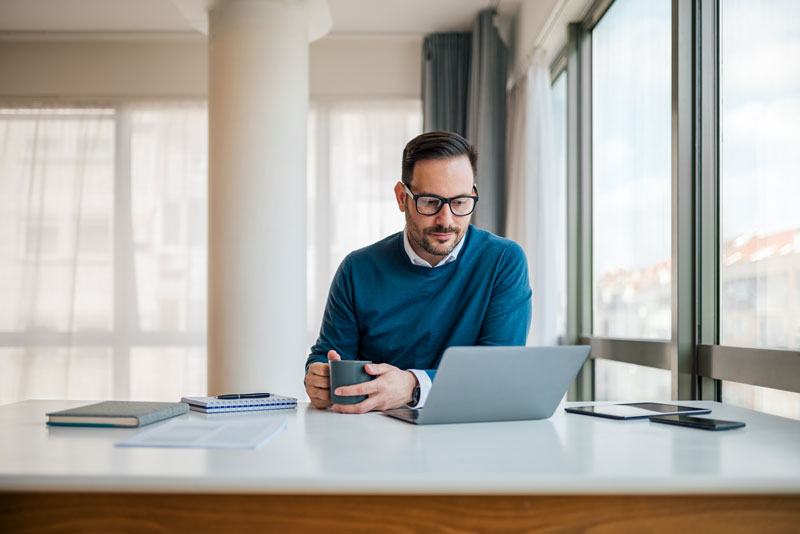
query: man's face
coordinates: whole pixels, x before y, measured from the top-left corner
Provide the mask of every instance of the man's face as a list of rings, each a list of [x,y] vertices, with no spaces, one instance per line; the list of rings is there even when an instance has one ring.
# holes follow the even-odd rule
[[[471,214],[466,216],[454,216],[449,205],[444,205],[436,215],[422,215],[417,212],[413,198],[406,193],[401,182],[394,187],[399,207],[405,214],[410,244],[416,253],[432,265],[436,265],[454,249],[464,236],[471,219]],[[474,177],[472,168],[467,156],[463,155],[453,158],[425,160],[416,163],[409,188],[415,195],[430,194],[448,198],[473,194]]]

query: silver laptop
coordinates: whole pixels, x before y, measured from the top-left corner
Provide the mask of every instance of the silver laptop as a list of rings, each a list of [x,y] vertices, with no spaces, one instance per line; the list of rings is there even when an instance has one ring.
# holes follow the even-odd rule
[[[402,408],[383,411],[386,415],[416,424],[435,424],[544,419],[551,417],[590,352],[590,346],[526,347],[475,346],[471,347],[449,347],[443,355],[433,385],[424,408],[417,410]]]

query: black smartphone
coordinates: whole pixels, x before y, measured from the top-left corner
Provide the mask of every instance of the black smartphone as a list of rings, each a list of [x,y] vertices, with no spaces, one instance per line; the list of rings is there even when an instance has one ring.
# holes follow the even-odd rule
[[[742,422],[722,420],[709,418],[704,418],[686,415],[667,415],[665,416],[659,416],[651,417],[650,421],[659,423],[663,423],[715,431],[732,429],[744,427],[746,423]]]

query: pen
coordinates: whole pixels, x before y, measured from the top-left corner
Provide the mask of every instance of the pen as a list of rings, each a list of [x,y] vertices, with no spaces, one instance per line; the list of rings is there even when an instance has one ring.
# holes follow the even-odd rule
[[[259,398],[263,398],[270,397],[272,393],[248,393],[244,394],[230,394],[220,395],[215,398],[219,399],[236,399]]]

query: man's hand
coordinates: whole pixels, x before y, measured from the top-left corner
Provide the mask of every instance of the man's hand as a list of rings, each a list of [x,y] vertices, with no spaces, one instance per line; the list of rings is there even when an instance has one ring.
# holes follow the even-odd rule
[[[328,363],[322,363],[318,362],[310,365],[304,380],[306,391],[312,403],[316,408],[323,409],[331,406],[330,395],[330,367]],[[327,353],[328,360],[340,360],[341,358],[336,351],[332,350]]]
[[[409,371],[404,371],[388,364],[366,364],[365,369],[368,374],[378,377],[368,382],[337,388],[335,394],[344,396],[353,395],[369,395],[368,399],[360,403],[352,405],[334,404],[332,410],[342,413],[363,413],[374,410],[384,410],[399,407],[411,401],[414,388],[418,382],[415,375]]]

